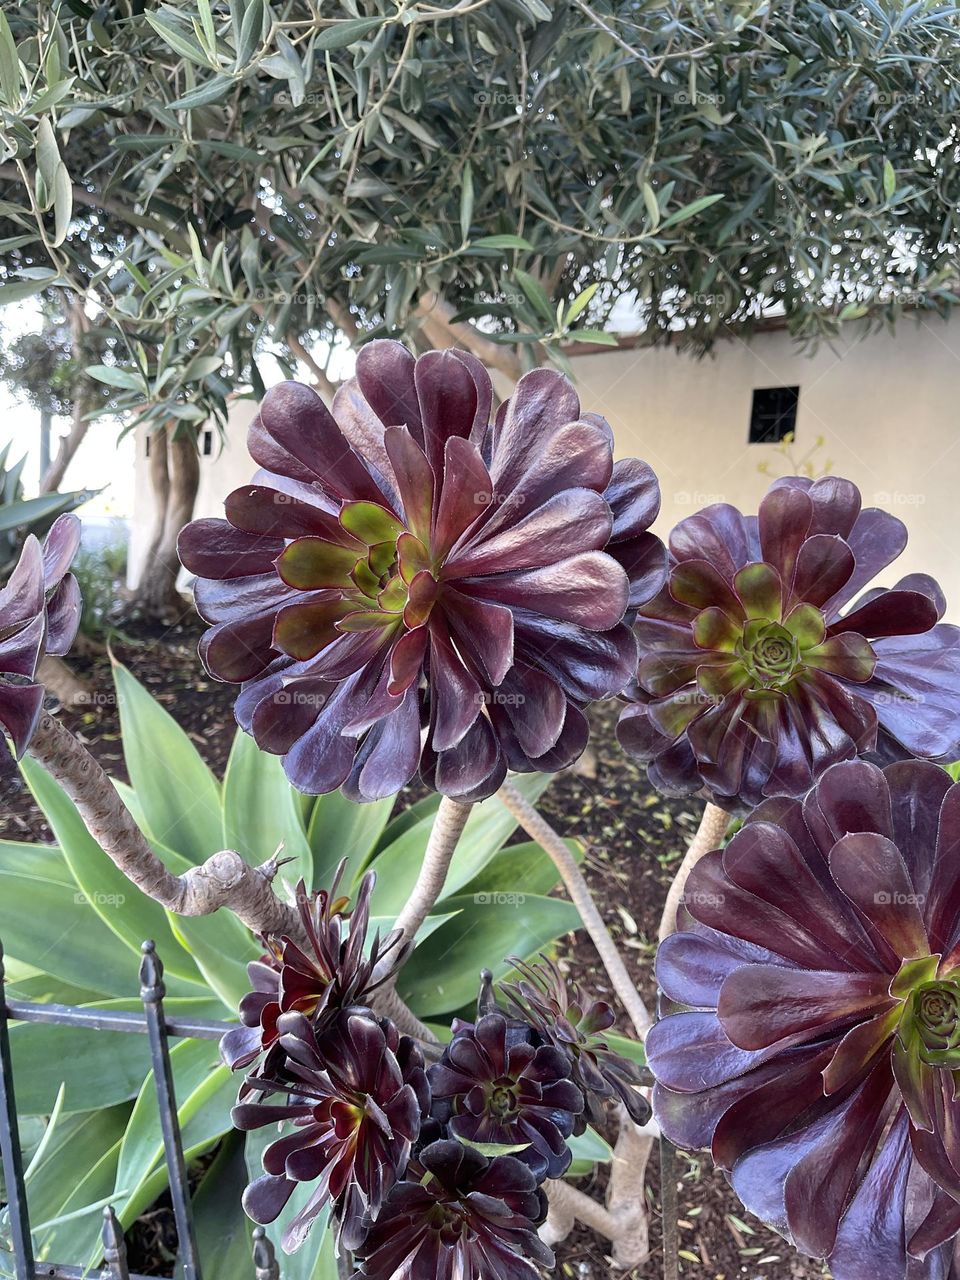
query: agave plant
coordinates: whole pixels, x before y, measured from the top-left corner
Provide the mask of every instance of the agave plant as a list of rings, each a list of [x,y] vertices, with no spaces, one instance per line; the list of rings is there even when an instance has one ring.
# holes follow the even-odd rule
[[[960,918],[956,882],[960,847],[960,787],[939,767],[918,760],[878,767],[859,760],[830,767],[804,801],[773,799],[758,808],[725,849],[706,856],[689,878],[679,930],[658,949],[657,974],[666,1013],[647,1039],[648,1061],[655,1076],[654,1111],[664,1133],[682,1147],[710,1149],[747,1208],[808,1254],[826,1259],[836,1280],[949,1274],[960,1217],[960,1103],[955,1096],[960,1037]]]
[[[23,755],[42,714],[44,690],[35,677],[43,654],[62,655],[70,648],[79,624],[81,603],[76,579],[68,571],[80,543],[80,521],[73,515],[63,514],[54,522],[42,546],[35,536],[29,534],[7,584],[0,592],[0,726],[10,736],[17,758]]]
[[[761,504],[758,518],[747,518],[731,506],[719,503],[681,522],[670,536],[670,578],[655,598],[641,608],[636,626],[641,656],[630,705],[620,718],[619,737],[625,749],[647,764],[652,783],[668,795],[704,791],[719,807],[743,814],[770,795],[801,796],[830,764],[871,752],[882,762],[913,756],[948,761],[960,753],[960,628],[938,622],[944,611],[943,594],[931,577],[914,574],[887,590],[873,589],[849,606],[870,581],[901,553],[908,537],[902,521],[877,509],[862,510],[859,491],[848,480],[792,478],[775,482]]]
[[[571,383],[553,370],[526,374],[491,425],[491,380],[476,358],[455,350],[414,357],[399,343],[375,340],[359,351],[356,380],[337,393],[332,415],[312,390],[293,382],[268,391],[248,436],[251,455],[262,468],[252,484],[228,496],[225,520],[195,520],[180,536],[180,559],[196,576],[196,608],[211,625],[200,646],[210,675],[244,685],[237,701],[237,720],[265,750],[282,755],[288,778],[311,795],[341,787],[353,799],[372,800],[396,793],[416,772],[443,794],[471,801],[493,794],[507,771],[556,770],[574,761],[587,743],[586,702],[619,694],[636,669],[636,644],[627,622],[663,582],[664,548],[647,530],[659,507],[658,483],[649,467],[635,460],[613,461],[612,433],[603,419],[582,412]]]
[[[255,865],[268,860],[282,839],[291,888],[301,878],[309,890],[300,904],[312,912],[321,942],[340,916],[345,942],[368,869],[378,874],[370,893],[368,942],[378,930],[384,940],[416,877],[440,800],[436,794],[397,814],[393,798],[360,807],[336,793],[306,801],[286,781],[279,761],[238,730],[223,778],[214,775],[175,720],[123,666],[113,668],[128,784],[116,779],[117,790],[154,847],[178,870],[199,864],[215,849],[233,847]],[[87,833],[69,796],[27,754],[20,768],[53,833],[53,845],[0,841],[0,922],[11,998],[104,1006],[136,999],[141,941],[151,936],[164,963],[168,1017],[230,1020],[251,986],[246,967],[264,954],[264,946],[227,913],[175,920],[123,878]],[[55,1141],[31,1178],[31,1205],[38,1224],[109,1197],[127,1227],[164,1191],[154,1154],[163,1146],[142,1038],[19,1024],[10,1028],[22,1126],[52,1112],[61,1082],[65,1085],[64,1111]],[[420,932],[418,949],[400,973],[399,992],[420,1018],[440,1023],[473,1005],[478,970],[513,949],[532,957],[578,924],[574,907],[548,895],[559,882],[551,859],[534,843],[509,844],[517,823],[495,797],[470,817],[442,897]],[[246,1185],[261,1174],[265,1131],[250,1131],[228,1142],[238,1083],[209,1041],[182,1041],[171,1052],[188,1162],[223,1144],[223,1153],[203,1173],[194,1202],[206,1277],[234,1280],[240,1266],[222,1240],[245,1235],[241,1196]],[[36,1240],[44,1253],[82,1268],[91,1262],[100,1233],[98,1212],[45,1229]],[[283,1265],[285,1280],[336,1280],[331,1233],[317,1231]],[[574,1171],[583,1174],[611,1154],[595,1133],[576,1142]],[[311,978],[314,958],[309,947],[290,971],[291,981],[317,982],[314,994],[323,997],[323,967]],[[507,912],[488,905],[505,883],[522,890],[523,901]],[[533,773],[517,783],[531,802],[544,792],[551,777]],[[285,1213],[296,1216],[313,1190],[306,1182],[293,1195]],[[332,988],[346,1004],[364,998],[350,982]],[[313,896],[313,888],[332,887],[342,857],[348,859],[333,897]],[[282,1229],[274,1224],[266,1229],[278,1249]],[[42,947],[38,944],[37,916],[46,924]],[[498,980],[509,971],[505,962],[493,966]],[[0,1275],[6,1260],[0,1240]]]

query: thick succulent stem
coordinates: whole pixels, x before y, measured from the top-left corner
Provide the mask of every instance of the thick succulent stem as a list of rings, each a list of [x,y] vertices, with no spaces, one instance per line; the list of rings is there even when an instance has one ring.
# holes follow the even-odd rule
[[[607,1193],[607,1205],[610,1211],[623,1226],[614,1240],[613,1259],[618,1266],[627,1269],[640,1265],[649,1256],[649,1228],[644,1191],[647,1165],[656,1140],[656,1126],[652,1124],[644,1127],[637,1126],[621,1105],[618,1137],[615,1144],[610,1180]]]
[[[649,1237],[644,1188],[646,1167],[657,1138],[657,1129],[653,1123],[645,1127],[636,1126],[621,1106],[619,1110],[619,1133],[616,1141],[605,1205],[570,1183],[562,1180],[550,1180],[545,1185],[548,1201],[548,1216],[539,1233],[547,1244],[554,1245],[567,1237],[577,1220],[612,1242],[614,1263],[619,1267],[628,1269],[642,1264],[649,1255]]]
[[[459,802],[442,796],[416,882],[394,925],[407,939],[413,939],[442,893],[450,863],[465,825],[472,809],[472,804]]]
[[[698,862],[708,853],[720,847],[730,822],[730,814],[720,807],[708,802],[705,807],[698,829],[689,845],[671,884],[663,910],[658,935],[660,941],[673,933],[676,928],[678,910],[682,902],[687,880]]]
[[[509,781],[500,787],[499,798],[528,834],[546,850],[559,871],[571,900],[577,908],[585,927],[599,954],[616,993],[631,1019],[638,1036],[643,1038],[653,1021],[643,1002],[609,931],[598,909],[577,863],[564,840]]]
[[[150,846],[100,765],[66,728],[46,712],[30,744],[29,752],[55,779],[75,804],[88,831],[123,874],[144,893],[175,913],[188,916],[208,915],[222,907],[234,913],[253,933],[288,936],[303,945],[307,941],[297,909],[277,897],[272,884],[279,865],[273,857],[260,867],[252,867],[234,850],[218,850],[201,865],[178,876],[169,871]],[[379,1011],[392,1017],[402,1031],[431,1043],[436,1039],[392,990],[374,1001]]]
[[[151,848],[101,767],[73,735],[50,715],[45,713],[28,749],[31,755],[52,775],[75,804],[89,832],[115,864],[138,888],[169,910],[185,916],[202,916],[226,905],[252,932],[301,936],[300,920],[294,907],[279,900],[271,885],[278,868],[273,858],[260,868],[251,867],[235,850],[216,851],[205,863],[180,875],[172,874]]]
[[[416,883],[393,925],[408,940],[414,938],[442,893],[450,863],[473,805],[459,802],[442,796]],[[386,982],[378,995],[377,1008],[391,1018],[408,1034],[414,1035],[426,1044],[436,1044],[437,1038],[408,1008],[396,991],[395,976]]]

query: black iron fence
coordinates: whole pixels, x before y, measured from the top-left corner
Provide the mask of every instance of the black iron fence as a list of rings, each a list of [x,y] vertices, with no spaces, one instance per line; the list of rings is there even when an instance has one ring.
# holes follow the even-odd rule
[[[16,1280],[82,1280],[94,1273],[82,1267],[37,1261],[34,1257],[15,1098],[8,1023],[15,1021],[76,1027],[92,1030],[148,1036],[182,1271],[182,1280],[202,1280],[202,1263],[198,1252],[170,1058],[169,1039],[219,1040],[232,1024],[200,1019],[166,1019],[164,1011],[163,966],[152,941],[143,943],[139,990],[144,1013],[136,1013],[4,999],[3,949],[0,943],[0,1142]],[[678,1274],[678,1216],[676,1151],[662,1136],[660,1146],[664,1279],[675,1280]],[[112,1207],[105,1207],[102,1234],[104,1262],[98,1280],[151,1280],[129,1271],[123,1231]],[[262,1227],[253,1230],[252,1280],[281,1280],[275,1252]]]
[[[163,966],[152,941],[143,943],[139,988],[144,1012],[137,1013],[8,1000],[3,997],[4,970],[2,945],[0,949],[0,1142],[16,1280],[80,1280],[92,1274],[87,1268],[35,1260],[15,1099],[9,1031],[9,1023],[13,1021],[69,1026],[107,1032],[147,1035],[149,1045],[178,1243],[182,1280],[202,1280],[202,1263],[198,1252],[170,1058],[169,1039],[219,1040],[230,1024],[204,1020],[167,1019],[164,1012]],[[148,1280],[129,1271],[123,1231],[112,1207],[105,1207],[102,1235],[104,1260],[99,1280]],[[279,1268],[271,1242],[259,1226],[254,1232],[251,1280],[280,1280]]]

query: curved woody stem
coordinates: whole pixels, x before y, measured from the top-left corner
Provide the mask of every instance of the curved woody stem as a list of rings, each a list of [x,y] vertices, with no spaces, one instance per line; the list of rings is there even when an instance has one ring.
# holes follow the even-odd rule
[[[51,774],[74,803],[89,832],[122,873],[143,892],[169,910],[185,916],[203,916],[226,905],[253,933],[283,934],[302,939],[302,929],[295,907],[280,900],[271,885],[279,867],[273,857],[259,869],[251,866],[234,850],[217,851],[203,864],[179,875],[173,874],[152,849],[100,765],[75,737],[49,713],[44,714],[28,748],[30,755]]]
[[[253,867],[234,850],[215,851],[203,864],[180,875],[173,874],[152,849],[102,768],[71,732],[46,712],[29,744],[29,754],[48,771],[74,803],[89,833],[122,873],[140,890],[169,910],[185,916],[204,916],[224,907],[232,912],[256,935],[288,936],[303,946],[307,942],[296,906],[282,900],[272,885],[280,865],[274,857],[259,867]],[[436,1040],[393,991],[374,1002],[382,1012],[389,1013],[402,1032],[432,1041]]]
[[[658,940],[662,941],[676,930],[678,909],[682,903],[687,880],[698,862],[708,853],[720,847],[729,825],[732,815],[718,806],[708,802],[705,806],[698,829],[688,847],[671,884],[664,907],[658,933]]]
[[[586,881],[566,843],[556,831],[510,782],[505,782],[498,793],[500,799],[528,834],[546,850],[559,871],[571,900],[577,909],[602,961],[617,995],[629,1015],[638,1036],[642,1039],[652,1024],[652,1018],[639,994],[613,939],[594,901]]]

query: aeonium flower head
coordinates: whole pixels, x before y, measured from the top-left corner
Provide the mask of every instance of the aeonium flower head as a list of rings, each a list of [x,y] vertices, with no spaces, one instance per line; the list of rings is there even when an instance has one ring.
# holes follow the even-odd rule
[[[758,518],[746,517],[728,504],[716,504],[683,521],[671,533],[668,583],[639,612],[636,629],[641,654],[631,704],[620,719],[619,736],[624,748],[647,764],[652,783],[668,795],[703,791],[723,809],[744,813],[770,795],[801,796],[830,764],[872,752],[882,762],[909,757],[950,760],[960,751],[960,628],[937,623],[945,608],[942,593],[931,577],[911,574],[890,590],[864,588],[903,551],[908,534],[900,519],[876,509],[861,509],[860,493],[851,482],[831,477],[816,481],[794,477],[775,482],[761,504]]]
[[[666,1014],[647,1036],[647,1057],[655,1078],[654,1111],[663,1132],[679,1146],[710,1150],[748,1209],[809,1255],[826,1258],[835,1280],[948,1274],[960,1218],[960,1107],[955,1081],[960,1055],[960,786],[934,764],[911,760],[884,768],[857,761],[830,767],[804,800],[773,799],[760,806],[722,852],[707,854],[688,879],[678,931],[660,945],[656,967]]]
[[[635,1123],[644,1124],[650,1119],[650,1107],[639,1088],[642,1078],[638,1066],[611,1047],[604,1035],[615,1023],[615,1011],[605,1002],[584,996],[577,985],[564,977],[554,961],[542,956],[539,963],[530,964],[512,956],[510,962],[521,976],[517,982],[502,984],[511,1012],[530,1026],[543,1041],[561,1051],[569,1059],[571,1080],[581,1089],[585,1102],[584,1113],[575,1117],[575,1132],[583,1132],[587,1119],[599,1122],[602,1117],[602,1101],[614,1098],[621,1102]]]
[[[443,1280],[539,1280],[543,1268],[555,1265],[553,1253],[537,1236],[537,1226],[546,1215],[546,1199],[529,1167],[511,1155],[489,1157],[452,1139],[441,1139],[425,1147],[409,1168],[405,1180],[397,1183],[355,1254],[358,1274],[368,1280],[420,1280],[425,1276]]]
[[[27,536],[18,561],[0,595],[0,729],[10,737],[17,759],[24,754],[42,715],[44,688],[36,680],[37,668],[44,655],[61,656],[68,651],[76,635],[81,611],[80,591],[75,577],[68,572],[80,544],[80,521],[74,514],[63,514],[55,520],[42,545],[34,535]]]
[[[647,530],[658,510],[659,490],[651,469],[637,460],[613,461],[612,434],[604,420],[582,412],[572,385],[558,373],[540,368],[526,375],[491,424],[491,379],[475,358],[461,351],[430,352],[416,359],[399,343],[375,340],[359,351],[356,379],[336,394],[332,415],[312,390],[291,381],[270,389],[249,434],[249,451],[262,468],[252,484],[229,495],[225,520],[195,520],[180,535],[180,557],[196,578],[197,609],[211,625],[200,646],[204,664],[214,677],[243,684],[236,708],[239,722],[264,749],[282,755],[290,782],[305,792],[322,793],[341,786],[352,799],[370,800],[394,794],[419,770],[429,786],[460,799],[479,799],[495,792],[507,770],[557,770],[578,757],[588,739],[584,705],[620,693],[636,670],[636,642],[627,623],[663,582],[664,548]]]
[[[346,865],[346,858],[338,866],[330,888],[310,894],[301,880],[297,890],[297,905],[306,944],[304,948],[290,938],[266,939],[267,952],[247,967],[253,989],[240,1002],[241,1025],[226,1032],[219,1047],[224,1061],[231,1069],[248,1068],[263,1052],[267,1055],[261,1070],[266,1075],[281,1075],[284,1057],[280,1042],[280,1015],[291,1012],[306,1016],[319,1031],[345,1011],[367,1006],[374,992],[394,974],[412,949],[395,930],[381,939],[378,931],[368,945],[370,900],[376,881],[376,872],[368,871],[362,879],[352,911],[348,898],[338,891]],[[250,1091],[244,1086],[241,1097]]]
[[[287,1058],[284,1079],[250,1078],[251,1090],[263,1094],[288,1090],[286,1103],[249,1102],[236,1105],[231,1116],[235,1127],[245,1132],[288,1121],[293,1127],[263,1151],[264,1175],[247,1187],[243,1205],[251,1219],[264,1225],[278,1219],[299,1183],[315,1184],[306,1204],[284,1227],[282,1247],[291,1253],[302,1245],[323,1209],[329,1204],[337,1221],[337,1239],[349,1250],[361,1243],[369,1217],[376,1217],[390,1189],[405,1170],[430,1098],[422,1058],[414,1040],[400,1036],[393,1024],[364,1012],[344,1013],[320,1032],[301,1014],[283,1014],[280,1020],[280,1044]]]
[[[455,1023],[454,1034],[439,1063],[428,1070],[433,1102],[433,1116],[445,1122],[450,1135],[472,1146],[506,1149],[531,1168],[538,1180],[561,1177],[572,1162],[572,1154],[567,1142],[584,1107],[584,1096],[571,1078],[571,1059],[561,1050],[540,1040],[529,1026],[494,1010],[481,1016],[476,1023]]]

